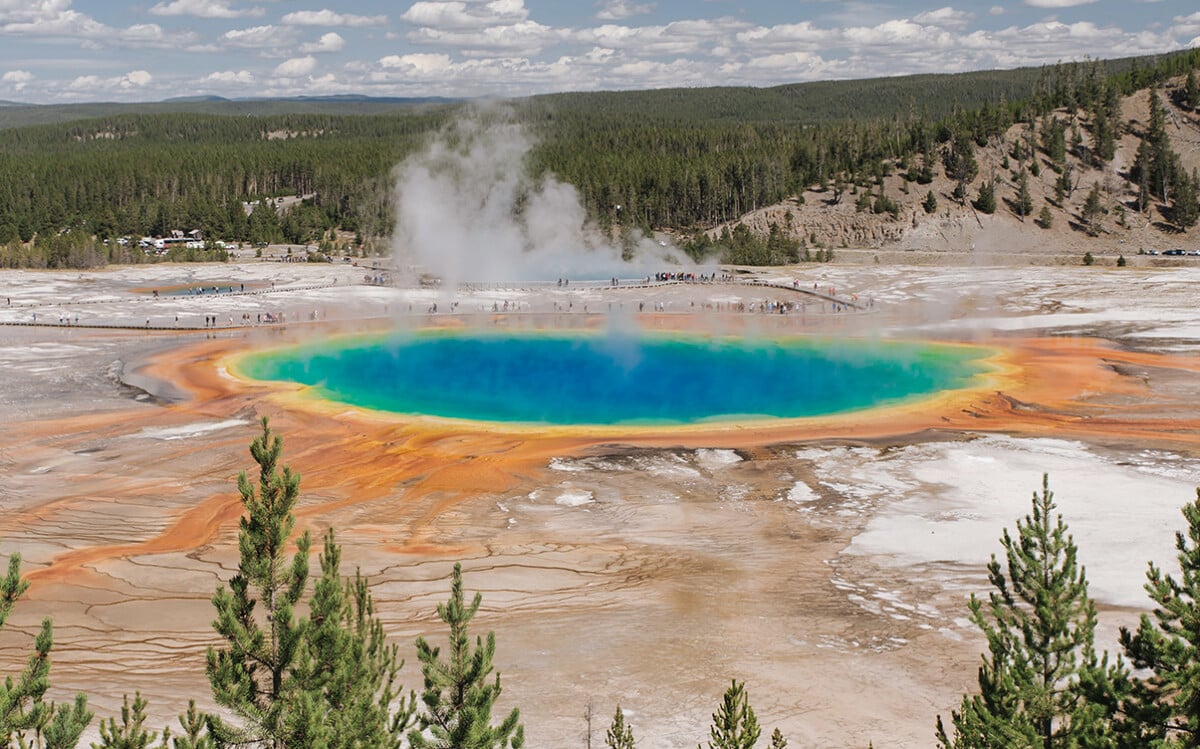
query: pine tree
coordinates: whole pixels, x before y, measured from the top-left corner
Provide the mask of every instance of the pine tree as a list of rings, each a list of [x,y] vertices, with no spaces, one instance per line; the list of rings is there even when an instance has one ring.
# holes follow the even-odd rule
[[[145,730],[144,725],[146,717],[145,712],[147,702],[138,691],[132,705],[125,694],[121,711],[121,721],[119,725],[114,717],[100,723],[100,743],[91,743],[92,749],[147,749],[157,736],[157,732]],[[162,747],[166,747],[170,732],[164,731]]]
[[[1198,84],[1194,69],[1189,69],[1184,83],[1183,94],[1184,101],[1187,106],[1193,109],[1200,108],[1200,84]]]
[[[1061,207],[1064,203],[1064,199],[1072,195],[1074,190],[1074,185],[1072,181],[1073,171],[1070,165],[1066,165],[1055,182],[1055,193],[1056,201]]]
[[[77,694],[72,705],[58,705],[44,701],[44,696],[50,685],[49,675],[51,666],[49,655],[53,644],[52,621],[45,617],[34,641],[34,651],[30,656],[24,669],[16,678],[9,676],[0,684],[0,742],[5,746],[12,746],[15,737],[17,746],[36,746],[42,749],[73,749],[94,714],[88,709],[86,695]],[[9,558],[7,573],[0,581],[0,628],[6,622],[16,602],[30,585],[20,577],[20,554],[14,553]]]
[[[922,207],[927,214],[932,214],[937,211],[938,204],[937,199],[932,190],[929,190],[922,203]]]
[[[288,564],[285,549],[295,527],[293,508],[298,498],[300,477],[284,465],[281,473],[277,465],[282,451],[282,438],[272,434],[266,417],[262,418],[262,434],[251,443],[250,452],[260,469],[257,493],[244,472],[238,475],[238,488],[247,513],[240,522],[238,573],[231,579],[229,590],[220,585],[212,600],[218,614],[213,628],[228,641],[228,648],[208,648],[206,669],[216,703],[240,719],[241,727],[209,715],[209,727],[219,745],[257,743],[278,748],[286,746],[284,686],[300,643],[302,627],[293,612],[307,585],[310,538],[306,532],[297,540],[297,552]]]
[[[1171,148],[1170,140],[1165,127],[1165,117],[1156,87],[1149,90],[1149,120],[1146,133],[1136,153],[1134,162],[1130,170],[1130,180],[1142,186],[1148,194],[1163,202],[1167,202],[1169,189],[1173,186],[1176,173],[1179,169],[1179,157]]]
[[[1053,216],[1048,206],[1044,204],[1036,221],[1036,222],[1042,229],[1048,229],[1052,227],[1053,223]]]
[[[952,713],[953,737],[948,735],[939,715],[936,732],[941,747],[959,749],[1034,747],[1045,749],[1103,745],[1107,711],[1084,696],[1119,678],[1119,669],[1109,669],[1106,656],[1098,660],[1094,648],[1095,608],[1087,593],[1087,583],[1083,569],[1077,565],[1077,549],[1060,515],[1052,522],[1053,495],[1044,476],[1042,492],[1033,494],[1031,514],[1018,522],[1016,539],[1006,529],[1001,540],[1005,551],[1006,568],[993,556],[988,566],[990,583],[995,587],[986,604],[973,594],[970,602],[971,620],[985,633],[989,651],[978,671],[980,694],[964,696],[960,708]]]
[[[398,700],[398,675],[403,665],[395,645],[388,645],[365,578],[357,570],[354,580],[343,580],[340,573],[341,549],[331,528],[326,534],[320,561],[322,573],[315,585],[300,647],[297,653],[287,694],[293,702],[286,729],[290,745],[309,746],[318,743],[330,749],[357,747],[398,746],[415,719],[415,693]]]
[[[1097,100],[1093,122],[1094,154],[1099,165],[1110,162],[1116,154],[1117,140],[1120,136],[1121,126],[1121,100],[1119,91],[1115,85],[1106,85],[1101,96]]]
[[[1177,747],[1200,747],[1200,628],[1196,627],[1200,619],[1200,492],[1198,488],[1195,501],[1183,506],[1182,513],[1187,523],[1187,532],[1176,532],[1176,543],[1179,577],[1168,574],[1152,563],[1148,567],[1146,589],[1155,606],[1152,617],[1143,613],[1136,633],[1122,627],[1120,641],[1132,665],[1150,673],[1143,679],[1134,680],[1131,693],[1121,706],[1126,718],[1119,727],[1130,745]]]
[[[734,680],[724,694],[722,703],[717,712],[713,714],[708,749],[752,749],[757,741],[761,733],[754,711],[749,704],[743,683]]]
[[[450,627],[449,651],[445,660],[441,660],[439,648],[430,646],[423,637],[417,639],[416,646],[424,677],[424,690],[421,696],[424,709],[418,717],[418,727],[408,733],[409,742],[414,749],[502,749],[506,746],[519,749],[524,745],[524,728],[519,723],[519,710],[515,707],[499,726],[491,726],[491,711],[501,692],[500,675],[489,683],[487,678],[494,669],[495,634],[489,631],[485,640],[478,637],[472,651],[467,626],[477,613],[482,601],[482,594],[476,593],[470,605],[465,605],[460,564],[456,562],[452,574],[450,599],[436,608],[439,618]]]
[[[172,749],[214,749],[214,743],[207,731],[207,717],[197,709],[194,700],[190,700],[187,712],[179,717],[179,721],[183,734],[172,738]],[[168,731],[164,730],[164,740]]]
[[[219,587],[213,600],[218,616],[213,627],[229,641],[228,648],[208,650],[207,669],[215,701],[236,716],[240,725],[207,715],[208,730],[218,746],[253,744],[278,748],[319,746],[331,749],[346,747],[398,748],[413,719],[415,694],[399,699],[397,648],[387,644],[365,578],[357,574],[352,582],[340,576],[341,551],[331,530],[326,533],[320,573],[308,603],[308,616],[298,617],[293,613],[307,589],[310,541],[307,532],[296,539],[297,553],[288,561],[285,550],[293,534],[300,479],[287,465],[279,467],[283,440],[272,433],[264,416],[261,433],[249,449],[260,470],[257,492],[243,471],[237,482],[246,511],[239,530],[239,572],[230,582],[230,590]],[[176,739],[176,749],[202,749],[208,745],[193,704],[180,720],[186,733],[183,740]]]
[[[775,728],[771,737],[771,749],[786,749],[788,743],[786,739],[778,728]]]
[[[1033,208],[1033,200],[1030,192],[1028,174],[1023,169],[1018,176],[1018,191],[1014,205],[1016,214],[1024,222],[1026,216],[1031,215]]]
[[[1055,168],[1060,171],[1066,161],[1066,129],[1064,124],[1055,117],[1047,115],[1043,123],[1042,131],[1043,147]]]
[[[622,710],[618,704],[612,723],[606,733],[605,746],[609,749],[634,749],[636,745],[631,726],[626,724]]]
[[[1186,231],[1196,224],[1200,217],[1200,176],[1194,170],[1190,178],[1184,170],[1180,169],[1176,174],[1172,195],[1172,205],[1171,214],[1172,222],[1181,230]]]
[[[955,186],[951,194],[952,199],[953,199],[961,205],[965,205],[967,193],[964,183],[960,182],[955,184]]]
[[[1096,236],[1102,229],[1101,221],[1104,211],[1101,199],[1099,183],[1095,182],[1086,199],[1081,217],[1089,235]]]
[[[980,186],[977,198],[973,204],[978,211],[985,214],[994,214],[996,206],[994,187],[994,182],[989,180],[983,182]]]
[[[973,142],[969,134],[960,134],[954,138],[952,142],[943,155],[944,166],[947,176],[963,184],[970,184],[978,175],[978,162],[975,156]]]

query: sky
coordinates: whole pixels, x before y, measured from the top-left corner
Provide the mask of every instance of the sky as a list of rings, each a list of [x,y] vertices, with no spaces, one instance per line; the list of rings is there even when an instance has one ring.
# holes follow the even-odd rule
[[[511,97],[547,92],[736,85],[766,86],[795,82],[1032,66],[1067,61],[1160,53],[1200,45],[1200,4],[1195,0],[1009,0],[974,2],[783,0],[127,0],[0,0],[0,100],[39,103],[94,101],[153,101],[182,96],[215,95],[233,98],[304,95],[361,94],[376,96]]]

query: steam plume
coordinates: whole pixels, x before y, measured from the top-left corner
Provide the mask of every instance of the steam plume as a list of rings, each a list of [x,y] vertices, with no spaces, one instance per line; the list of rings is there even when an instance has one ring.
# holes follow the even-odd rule
[[[514,281],[553,281],[558,278],[582,279],[639,276],[664,268],[664,247],[639,235],[632,262],[623,261],[621,249],[589,222],[576,188],[549,175],[535,181],[526,175],[525,158],[533,145],[522,127],[505,114],[492,111],[454,122],[425,148],[402,162],[395,170],[397,185],[397,226],[393,241],[394,257],[439,276],[448,283]]]

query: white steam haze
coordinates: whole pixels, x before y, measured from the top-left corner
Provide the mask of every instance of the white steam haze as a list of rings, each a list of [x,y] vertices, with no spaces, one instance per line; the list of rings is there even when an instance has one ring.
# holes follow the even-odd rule
[[[407,158],[396,168],[397,200],[393,255],[399,264],[409,263],[450,283],[576,280],[640,277],[679,263],[687,257],[640,234],[636,238],[632,261],[623,261],[621,246],[590,223],[577,188],[548,175],[536,180],[527,176],[526,157],[533,145],[525,130],[510,117],[495,111],[459,120],[441,132],[427,147]]]

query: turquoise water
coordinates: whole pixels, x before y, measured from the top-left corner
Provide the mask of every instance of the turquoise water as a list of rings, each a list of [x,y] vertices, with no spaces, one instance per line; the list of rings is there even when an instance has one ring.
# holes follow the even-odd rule
[[[390,412],[489,421],[567,425],[682,424],[750,417],[797,418],[852,411],[966,386],[983,368],[983,349],[919,343],[777,339],[717,339],[686,335],[500,334],[434,331],[398,336],[336,338],[311,344],[250,354],[237,365],[241,374],[252,379],[295,382],[315,387],[318,395],[329,400]]]

